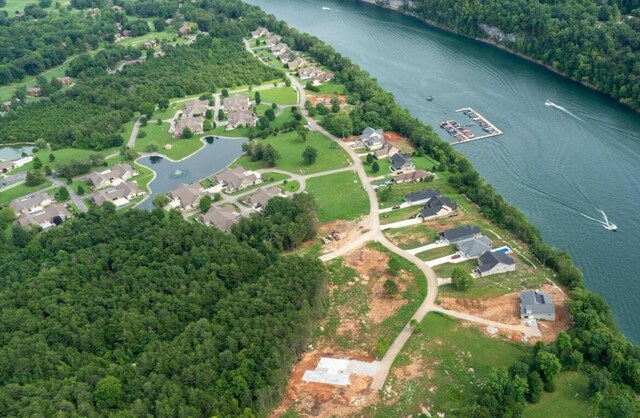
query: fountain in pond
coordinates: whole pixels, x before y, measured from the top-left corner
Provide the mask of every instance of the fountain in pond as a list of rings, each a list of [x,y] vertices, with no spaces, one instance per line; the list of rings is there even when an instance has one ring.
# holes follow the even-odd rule
[[[170,174],[171,177],[176,178],[182,177],[187,174],[187,170],[177,169]]]

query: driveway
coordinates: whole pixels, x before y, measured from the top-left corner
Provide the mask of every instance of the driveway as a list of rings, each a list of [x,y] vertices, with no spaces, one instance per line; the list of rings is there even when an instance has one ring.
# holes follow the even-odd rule
[[[450,263],[455,264],[463,262],[472,259],[465,257],[461,256],[457,258],[452,257],[459,253],[456,252],[456,253],[442,257],[432,260],[426,261],[425,263],[431,267],[434,267],[443,264]]]
[[[417,217],[411,219],[400,221],[393,223],[382,225],[381,226],[381,230],[384,230],[398,228],[415,225],[420,224],[422,223],[422,219]]]
[[[416,254],[434,249],[451,245],[445,242],[438,242],[426,245],[407,250],[410,254]]]

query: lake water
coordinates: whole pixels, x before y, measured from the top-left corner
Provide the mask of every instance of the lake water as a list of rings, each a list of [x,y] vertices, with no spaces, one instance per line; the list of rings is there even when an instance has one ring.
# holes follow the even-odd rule
[[[460,145],[457,149],[467,155],[484,178],[489,182],[512,204],[519,208],[541,231],[545,240],[558,248],[567,249],[584,273],[586,286],[605,297],[610,304],[619,327],[631,341],[640,342],[640,310],[636,309],[640,284],[640,116],[603,95],[592,91],[534,64],[487,45],[429,27],[415,19],[387,10],[354,1],[318,0],[248,0],[297,28],[317,36],[367,70],[386,89],[394,94],[398,103],[410,110],[416,117],[429,124],[448,142],[452,138],[437,126],[441,120],[455,116],[454,109],[471,106],[505,133],[501,136]],[[611,232],[581,214],[599,218],[598,209],[602,209],[619,228],[617,233]],[[544,106],[545,99],[550,99],[564,109]],[[467,118],[457,114],[458,121],[468,123]],[[432,103],[425,100],[430,94],[436,98]]]
[[[35,147],[31,146],[6,146],[4,147],[0,147],[0,161],[15,160],[21,158],[23,152],[30,155]]]
[[[137,162],[155,171],[156,176],[149,185],[152,194],[137,207],[148,210],[153,209],[152,200],[155,195],[169,192],[182,183],[191,183],[202,179],[215,173],[230,164],[242,154],[242,143],[246,141],[242,139],[233,139],[218,138],[211,143],[207,144],[196,153],[182,161],[174,162],[166,158],[149,156],[141,158]]]

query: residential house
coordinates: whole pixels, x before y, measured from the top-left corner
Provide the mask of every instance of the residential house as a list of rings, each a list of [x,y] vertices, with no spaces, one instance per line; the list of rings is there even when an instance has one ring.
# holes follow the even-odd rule
[[[32,97],[38,97],[42,95],[42,89],[39,87],[28,87],[26,90],[26,95]]]
[[[251,104],[249,97],[245,96],[233,95],[228,97],[224,98],[223,103],[223,109],[225,113],[236,111],[244,110],[248,110],[250,108]]]
[[[217,183],[222,185],[227,192],[231,193],[262,183],[262,178],[260,174],[250,170],[247,170],[240,166],[233,168],[226,168],[222,170],[213,177],[213,180]]]
[[[131,37],[132,35],[132,34],[131,30],[123,30],[121,33],[122,37]]]
[[[433,189],[425,189],[420,191],[409,193],[404,196],[405,201],[411,205],[419,205],[427,203],[432,198],[440,195],[440,189],[431,190]]]
[[[306,63],[304,59],[298,56],[293,59],[289,60],[288,64],[287,62],[287,67],[291,70],[295,70],[300,67]]]
[[[287,44],[283,43],[278,43],[278,44],[270,48],[270,51],[276,56],[278,56],[283,53],[290,51],[290,50]]]
[[[92,195],[90,199],[95,205],[99,206],[108,201],[113,203],[116,207],[120,207],[130,203],[130,200],[145,194],[135,183],[128,183],[124,182],[113,187],[98,191]]]
[[[287,64],[293,59],[296,57],[295,53],[294,53],[290,51],[286,51],[278,55],[278,57],[279,61],[283,64]]]
[[[359,141],[361,141],[368,150],[375,150],[379,149],[383,146],[384,142],[384,134],[383,130],[379,129],[374,129],[370,127],[366,127],[363,131],[359,137]]]
[[[528,290],[520,292],[520,317],[523,319],[536,319],[554,321],[555,319],[555,308],[552,300],[550,296],[537,290]]]
[[[503,273],[515,270],[515,261],[505,253],[497,251],[493,252],[491,251],[487,251],[478,258],[478,265],[477,270],[481,277],[488,276],[494,274]]]
[[[12,170],[17,167],[14,161],[0,161],[0,173],[5,173]]]
[[[126,181],[139,174],[130,164],[124,163],[114,165],[112,168],[101,172],[94,172],[90,174],[89,179],[96,190],[111,186],[115,186]]]
[[[160,50],[155,52],[154,51],[153,56],[155,58],[163,57],[167,54],[164,51]]]
[[[399,148],[391,143],[384,141],[382,145],[379,149],[375,150],[373,154],[376,159],[384,159],[392,156],[400,152]]]
[[[424,220],[430,220],[455,215],[457,208],[457,204],[453,202],[447,198],[442,196],[433,196],[425,205],[422,210],[418,215],[420,217]]]
[[[123,8],[121,6],[115,5],[111,7],[113,8],[112,9],[116,12],[122,12],[123,10]]]
[[[423,170],[415,170],[393,177],[393,182],[396,184],[413,183],[421,181],[429,177],[433,176],[433,174],[427,171]]]
[[[252,110],[239,110],[227,113],[227,124],[224,130],[231,130],[235,129],[239,127],[248,126],[255,126],[258,119]]]
[[[17,216],[24,214],[29,214],[42,211],[46,207],[52,204],[54,200],[53,196],[40,192],[42,193],[37,193],[18,198],[14,200],[10,203],[10,207],[13,209]]]
[[[12,102],[10,101],[6,101],[2,103],[1,106],[0,106],[3,111],[9,111],[12,105]]]
[[[200,184],[196,182],[197,183],[187,184],[183,183],[167,194],[171,201],[168,206],[170,209],[177,208],[185,212],[193,210],[198,206],[200,198],[204,195],[204,190]]]
[[[43,229],[47,229],[60,224],[63,221],[72,217],[72,215],[67,208],[65,204],[60,203],[58,204],[52,204],[41,210],[36,212],[25,214],[19,217],[17,221],[22,227],[33,226],[38,226]]]
[[[391,167],[390,165],[391,170],[398,174],[402,174],[410,171],[414,171],[415,167],[410,157],[404,157],[401,153],[397,153],[390,157]]]
[[[324,72],[321,74],[319,74],[313,77],[312,77],[311,81],[314,86],[317,86],[322,84],[325,82],[331,81],[334,77],[334,73],[330,72]]]
[[[268,201],[275,197],[286,197],[282,190],[277,187],[273,186],[274,187],[259,188],[252,194],[244,199],[244,203],[253,208],[257,210],[261,210],[267,205]]]
[[[151,41],[147,41],[142,44],[142,49],[151,49],[155,48],[159,46],[158,42],[155,40],[149,40]]]
[[[257,29],[251,32],[252,39],[253,38],[258,38],[263,36],[267,36],[270,34],[267,28],[262,27],[258,27]]]
[[[188,23],[184,23],[178,30],[179,34],[182,36],[186,36],[190,34],[191,30],[190,26]]]
[[[197,99],[187,103],[183,106],[183,110],[182,112],[183,116],[191,116],[193,117],[204,116],[206,112],[209,108],[209,100],[201,100]]]
[[[265,45],[266,47],[271,48],[275,46],[280,42],[281,38],[281,37],[277,35],[273,35],[271,36],[266,38],[265,41]]]
[[[100,13],[100,9],[96,7],[92,8],[89,8],[85,10],[85,13],[88,15],[95,15]]]
[[[475,258],[480,256],[486,252],[491,250],[491,240],[481,235],[476,237],[458,242],[457,247],[461,255],[467,258]]]
[[[185,128],[187,128],[194,134],[199,134],[203,133],[203,129],[205,117],[201,116],[196,117],[194,116],[187,116],[179,119],[175,121],[172,134],[173,138],[180,138],[183,134]]]
[[[168,26],[172,26],[174,23],[174,19],[172,18],[169,18],[165,19],[165,25]]]
[[[70,85],[73,83],[73,79],[72,78],[67,76],[62,76],[64,77],[56,77],[56,80],[62,85]]]
[[[476,237],[480,235],[480,228],[476,226],[463,225],[463,226],[458,227],[441,232],[438,235],[439,239],[444,242],[451,244]]]
[[[313,66],[308,66],[310,67],[305,67],[298,69],[297,73],[301,80],[303,81],[310,80],[314,77],[323,73],[325,72],[321,69],[321,68]]]
[[[207,226],[213,226],[224,232],[228,232],[233,225],[239,221],[240,215],[235,209],[233,205],[228,205],[221,207],[211,207],[206,213],[199,216],[196,220],[201,223]]]

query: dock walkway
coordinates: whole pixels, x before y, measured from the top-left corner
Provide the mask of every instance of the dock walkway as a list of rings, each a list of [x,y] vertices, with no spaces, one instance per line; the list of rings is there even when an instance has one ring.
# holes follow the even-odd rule
[[[460,136],[465,139],[452,143],[451,142],[451,146],[474,141],[488,138],[498,136],[504,133],[479,113],[469,106],[468,107],[455,110],[456,113],[464,112],[468,111],[473,113],[478,121],[485,124],[495,131],[486,134],[471,138],[464,134],[462,128],[454,126],[448,120],[447,122],[451,128],[453,128],[456,132],[456,136]]]

